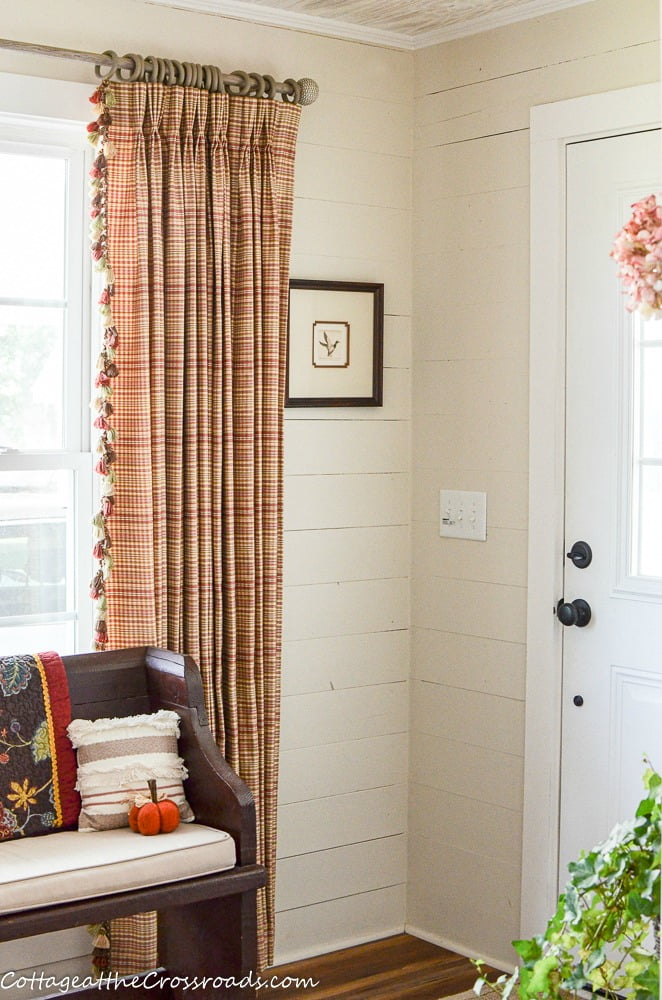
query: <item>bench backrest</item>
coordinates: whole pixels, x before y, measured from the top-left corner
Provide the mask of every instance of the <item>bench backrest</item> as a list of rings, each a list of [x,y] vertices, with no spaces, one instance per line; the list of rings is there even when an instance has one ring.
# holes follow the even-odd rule
[[[123,717],[166,709],[175,710],[180,716],[179,749],[189,773],[184,785],[187,798],[199,822],[227,830],[235,839],[240,864],[254,864],[256,838],[254,804],[249,790],[221,755],[209,728],[200,673],[194,660],[189,656],[153,647],[135,647],[126,649],[62,656],[68,679],[73,718]]]

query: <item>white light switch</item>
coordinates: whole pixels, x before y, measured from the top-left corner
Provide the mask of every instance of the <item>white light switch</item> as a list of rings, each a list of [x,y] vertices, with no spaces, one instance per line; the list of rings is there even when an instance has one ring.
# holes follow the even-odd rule
[[[440,536],[445,537],[459,538],[486,541],[486,505],[487,495],[483,492],[440,490]]]

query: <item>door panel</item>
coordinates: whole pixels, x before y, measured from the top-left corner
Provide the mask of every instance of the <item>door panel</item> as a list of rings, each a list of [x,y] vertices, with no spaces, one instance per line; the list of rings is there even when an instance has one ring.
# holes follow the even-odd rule
[[[563,630],[563,681],[560,850],[560,885],[564,886],[568,862],[606,837],[613,825],[629,816],[640,798],[644,754],[662,770],[662,416],[662,321],[643,323],[637,314],[628,314],[610,251],[616,233],[629,218],[631,202],[660,188],[660,135],[656,130],[572,144],[567,153],[567,249],[566,492],[565,553],[577,539],[588,542],[594,554],[590,565],[581,569],[565,557],[564,601],[583,599],[591,606],[591,622],[585,627],[559,625]]]

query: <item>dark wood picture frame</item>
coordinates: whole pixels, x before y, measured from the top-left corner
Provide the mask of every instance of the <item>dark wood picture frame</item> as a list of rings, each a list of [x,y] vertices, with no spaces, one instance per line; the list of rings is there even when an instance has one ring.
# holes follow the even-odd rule
[[[383,341],[384,287],[383,283],[290,279],[289,299],[286,392],[285,407],[318,407],[381,406],[383,393]],[[342,353],[335,365],[330,356],[338,347]],[[328,361],[319,355],[328,350]],[[333,336],[335,330],[338,340],[329,339],[329,333]],[[325,341],[318,340],[320,329]]]

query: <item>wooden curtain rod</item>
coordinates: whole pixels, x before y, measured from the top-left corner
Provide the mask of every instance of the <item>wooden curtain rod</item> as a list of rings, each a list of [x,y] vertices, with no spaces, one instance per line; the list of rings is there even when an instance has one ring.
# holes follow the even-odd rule
[[[112,49],[100,54],[0,38],[0,49],[16,51],[67,59],[94,64],[97,79],[110,79],[114,74],[117,79],[128,81],[150,81],[196,87],[214,92],[227,92],[235,95],[274,98],[279,95],[285,102],[310,105],[317,99],[320,89],[314,80],[306,78],[296,81],[291,78],[279,83],[271,75],[236,71],[230,74],[224,74],[215,66],[197,64],[150,56],[143,57],[132,53],[119,57]]]

